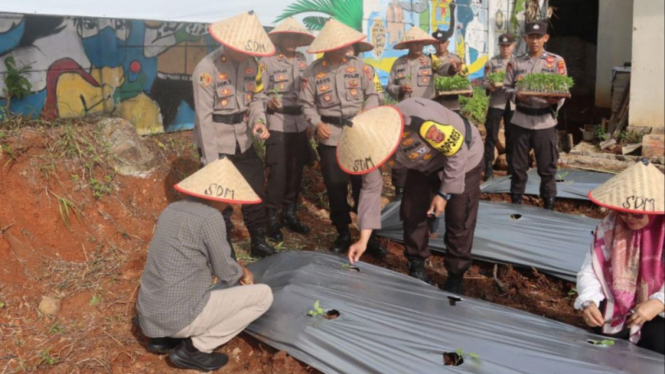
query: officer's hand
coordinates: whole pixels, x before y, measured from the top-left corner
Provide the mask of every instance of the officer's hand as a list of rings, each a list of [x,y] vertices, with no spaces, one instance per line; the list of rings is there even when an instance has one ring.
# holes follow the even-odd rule
[[[270,134],[265,124],[258,122],[254,124],[253,129],[252,131],[254,136],[262,140],[265,140],[269,138]]]
[[[324,123],[320,123],[316,128],[316,136],[321,140],[325,140],[329,138],[332,134],[332,133],[328,125]]]
[[[649,300],[639,304],[635,307],[635,311],[627,320],[627,327],[631,328],[636,325],[641,326],[646,322],[650,321],[665,310],[665,305],[659,300]]]
[[[549,96],[546,100],[548,104],[553,105],[558,104],[560,100],[560,98],[550,97]]]
[[[254,278],[252,273],[246,267],[242,267],[243,275],[239,282],[242,285],[252,285],[254,282]]]
[[[493,93],[499,89],[500,88],[496,86],[494,82],[491,82],[488,86],[488,90]]]
[[[311,127],[309,125],[306,129],[306,135],[308,139],[311,139],[313,135],[313,132]]]
[[[361,259],[360,258],[364,253],[366,250],[367,246],[367,242],[362,242],[362,240],[359,240],[351,245],[349,248],[348,255],[349,263],[353,264]]]
[[[601,313],[595,303],[590,303],[583,311],[583,316],[586,324],[591,327],[598,327],[603,326],[605,322]]]
[[[427,213],[429,215],[433,215],[437,217],[439,217],[445,210],[445,208],[447,204],[447,200],[443,198],[440,196],[436,195],[433,199],[429,209]]]
[[[405,83],[401,85],[400,88],[401,93],[412,93],[413,91],[413,89],[410,84]]]
[[[281,108],[281,101],[279,98],[275,97],[274,97],[268,102],[268,108],[272,110],[276,110],[280,108]]]
[[[461,70],[462,65],[458,63],[455,61],[451,61],[450,66],[450,72],[456,74],[460,72]]]

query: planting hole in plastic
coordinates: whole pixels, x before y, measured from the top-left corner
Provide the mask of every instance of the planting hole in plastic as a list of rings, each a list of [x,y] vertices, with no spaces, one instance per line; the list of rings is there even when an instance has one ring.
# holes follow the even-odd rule
[[[449,366],[459,366],[463,364],[464,360],[462,356],[455,352],[444,352],[443,355],[444,365]]]
[[[511,219],[516,220],[518,220],[522,218],[522,215],[520,214],[512,214],[510,215]]]
[[[562,183],[566,181],[562,178],[557,178],[555,179],[557,183]]]
[[[340,312],[334,309],[328,311],[322,316],[326,319],[331,320],[337,319],[341,314]]]
[[[451,306],[455,306],[457,302],[461,302],[462,300],[462,298],[454,296],[448,296],[448,300],[449,300]]]

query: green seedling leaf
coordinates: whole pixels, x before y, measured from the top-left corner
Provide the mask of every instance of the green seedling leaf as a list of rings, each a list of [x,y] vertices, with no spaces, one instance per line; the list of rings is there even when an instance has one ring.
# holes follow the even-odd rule
[[[5,303],[0,301],[0,309],[4,309],[6,305]]]
[[[459,356],[463,356],[464,353],[462,348],[458,348],[456,352]]]
[[[89,303],[92,306],[100,304],[102,300],[102,297],[99,295],[94,295],[91,299]]]
[[[474,353],[468,353],[468,356],[475,360],[478,360],[480,358],[479,355],[478,355]]]
[[[599,342],[603,345],[608,346],[613,346],[615,343],[615,341],[607,339],[606,339]]]
[[[314,305],[315,310],[320,314],[324,314],[325,312],[321,307],[320,309],[320,304],[319,300],[317,300]]]

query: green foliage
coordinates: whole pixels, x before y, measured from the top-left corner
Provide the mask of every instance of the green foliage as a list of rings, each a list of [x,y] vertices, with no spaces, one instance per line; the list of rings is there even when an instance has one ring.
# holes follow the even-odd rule
[[[98,295],[93,295],[89,303],[89,305],[93,306],[98,305],[100,304],[102,300],[102,296]]]
[[[611,346],[615,345],[615,341],[609,339],[605,339],[601,341],[591,339],[587,341],[593,345],[602,346]]]
[[[486,116],[489,106],[489,97],[482,87],[475,87],[473,97],[469,98],[462,96],[459,97],[461,108],[461,112],[466,118],[475,123],[480,124],[484,124],[486,120]]]
[[[52,334],[59,334],[65,331],[65,329],[63,325],[62,325],[57,321],[53,323],[49,329],[49,333]]]
[[[308,313],[309,316],[314,317],[319,315],[323,315],[326,313],[320,306],[320,302],[318,299],[314,304],[314,310],[310,310]]]
[[[471,85],[468,79],[460,75],[456,75],[452,77],[437,77],[435,80],[435,89],[440,92],[453,91],[457,91],[471,89]]]
[[[20,100],[31,93],[32,85],[23,75],[31,69],[31,66],[24,66],[20,68],[16,68],[16,63],[13,56],[9,56],[4,61],[6,69],[5,78],[5,87],[3,90],[4,95],[6,98],[6,114],[9,114],[9,106],[11,98],[16,98]]]
[[[641,133],[637,131],[634,131],[630,130],[632,131],[622,131],[619,137],[620,142],[622,145],[631,144],[641,143],[642,141],[643,133]]]
[[[56,194],[51,191],[48,191],[56,198],[58,202],[60,214],[64,224],[70,230],[70,211],[74,212],[80,223],[80,217],[78,211],[78,207],[71,201]]]
[[[6,306],[6,304],[4,302],[0,301],[0,309],[4,309]]]
[[[54,357],[50,355],[50,350],[49,349],[42,351],[37,355],[40,360],[37,366],[44,364],[46,364],[50,366],[52,366],[56,364],[58,360]]]
[[[498,86],[502,85],[504,81],[505,77],[505,72],[493,72],[495,73],[490,73],[487,75],[487,79],[492,83],[493,83]]]
[[[104,196],[110,194],[112,191],[112,179],[109,175],[105,176],[103,182],[95,178],[90,178],[89,183],[93,193],[93,197],[98,200]]]
[[[518,91],[529,91],[555,93],[569,93],[571,88],[574,86],[574,81],[572,77],[564,76],[556,74],[538,73],[530,74],[525,76],[517,82],[516,87]]]
[[[297,0],[286,8],[284,11],[276,20],[276,23],[293,16],[311,13],[325,14],[328,17],[316,16],[309,16],[304,18],[303,22],[308,29],[315,30],[321,30],[327,21],[331,18],[333,18],[354,29],[360,31],[362,30],[363,12],[363,0]]]
[[[608,140],[610,136],[610,135],[605,133],[602,127],[602,125],[596,125],[594,128],[594,136],[597,140],[602,141]]]

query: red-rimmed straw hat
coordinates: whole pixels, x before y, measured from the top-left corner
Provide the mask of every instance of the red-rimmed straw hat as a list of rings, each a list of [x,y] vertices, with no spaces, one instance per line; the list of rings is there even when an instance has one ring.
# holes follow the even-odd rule
[[[399,145],[404,127],[403,117],[400,111],[391,106],[382,106],[362,113],[351,119],[352,126],[345,126],[337,145],[337,159],[341,169],[350,174],[359,175],[366,174],[378,168],[388,161]]]
[[[213,23],[209,27],[209,31],[212,37],[224,46],[231,49],[251,56],[260,57],[264,57],[274,55],[276,51],[274,46],[260,22],[256,14],[252,11]]]
[[[273,43],[277,45],[279,37],[297,38],[299,47],[310,45],[315,38],[308,30],[292,17],[289,17],[268,33],[268,35]]]
[[[365,40],[366,36],[350,27],[334,19],[330,19],[324,26],[308,49],[308,53],[323,53],[347,47]],[[366,47],[371,44],[365,42],[362,46]]]
[[[592,202],[598,205],[621,212],[641,214],[665,214],[665,175],[649,161],[645,159],[628,168],[611,179],[589,192],[588,196]]]
[[[198,171],[174,186],[176,190],[184,194],[200,198],[225,202],[232,204],[257,204],[262,201],[249,184],[230,160],[226,158],[213,161]]]
[[[422,42],[426,44],[424,45],[429,45],[439,43],[439,41],[418,27],[413,26],[406,33],[401,41],[394,45],[393,49],[396,49],[400,50],[409,48],[408,43]]]

